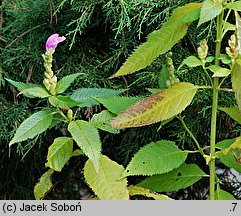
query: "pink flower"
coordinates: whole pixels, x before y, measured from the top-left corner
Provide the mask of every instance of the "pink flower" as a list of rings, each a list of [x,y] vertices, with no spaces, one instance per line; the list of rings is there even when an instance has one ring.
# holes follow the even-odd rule
[[[58,44],[58,43],[63,42],[66,38],[64,36],[60,37],[59,38],[59,34],[54,34],[52,35],[47,39],[46,44],[46,50],[50,50],[51,49],[55,50]]]

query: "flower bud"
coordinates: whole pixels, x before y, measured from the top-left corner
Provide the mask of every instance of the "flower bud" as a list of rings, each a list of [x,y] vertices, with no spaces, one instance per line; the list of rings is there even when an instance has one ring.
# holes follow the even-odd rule
[[[207,42],[205,39],[199,44],[201,45],[197,48],[198,56],[201,60],[203,60],[207,57],[208,51],[208,47]]]
[[[67,113],[67,117],[68,117],[71,122],[73,118],[73,112],[70,108]]]
[[[43,81],[43,83],[47,90],[50,90],[51,84],[50,84],[48,79],[45,78]]]

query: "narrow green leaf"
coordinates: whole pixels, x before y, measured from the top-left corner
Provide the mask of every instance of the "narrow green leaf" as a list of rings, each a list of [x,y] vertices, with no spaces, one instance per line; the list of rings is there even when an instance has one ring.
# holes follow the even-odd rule
[[[111,160],[107,157],[103,155],[101,155],[100,159],[99,172],[97,173],[95,168],[94,168],[93,164],[89,159],[86,163],[84,169],[84,173],[85,179],[90,187],[101,200],[128,200],[129,196],[127,188],[127,182],[126,178],[124,178],[120,179],[121,175],[124,170],[123,166],[122,166]]]
[[[24,94],[31,95],[33,97],[46,98],[50,96],[50,95],[44,88],[40,87],[35,87],[31,88],[25,89],[20,92],[21,95],[21,93]]]
[[[195,10],[201,7],[202,4],[198,3],[191,3],[182,7],[175,9],[170,18],[160,29],[153,32],[148,36],[147,42],[146,42],[138,47],[127,60],[121,68],[111,77],[116,77],[129,74],[144,68],[150,64],[160,55],[166,52],[172,48],[178,41],[184,37],[187,32],[189,21],[194,21],[193,19],[187,18],[187,15],[191,13]],[[183,22],[187,19],[188,23]]]
[[[92,118],[91,119],[90,123],[97,128],[111,133],[116,134],[120,132],[118,129],[114,128],[110,125],[110,121],[113,119],[114,115],[110,112],[108,110],[104,110],[98,114],[94,114]]]
[[[196,93],[198,87],[190,83],[180,82],[173,85],[167,89],[153,94],[147,98],[140,101],[135,104],[122,113],[117,116],[111,123],[113,127],[118,128],[137,127],[151,124],[168,119],[182,112],[191,102],[193,98]]]
[[[159,83],[159,88],[162,89],[166,89],[167,87],[166,82],[169,78],[170,77],[169,72],[166,65],[164,64],[162,67],[162,69],[159,76],[159,81],[158,79]]]
[[[237,106],[233,107],[218,107],[218,109],[226,113],[227,114],[234,120],[238,123],[241,124],[241,113],[238,108]]]
[[[123,177],[127,176],[136,175],[152,175],[165,173],[170,171],[178,167],[184,162],[186,158],[188,153],[180,150],[175,144],[175,143],[171,141],[161,140],[163,141],[152,142],[149,144],[141,148],[134,156],[131,160],[123,174]]]
[[[14,86],[18,89],[17,90],[21,92],[22,91],[26,89],[37,87],[41,87],[41,86],[36,84],[28,83],[17,82],[10,79],[4,78]],[[23,93],[26,97],[33,98],[35,97],[31,95],[26,93]]]
[[[57,82],[56,87],[56,93],[59,94],[64,92],[71,84],[77,77],[84,74],[85,73],[76,73],[74,74],[68,75],[64,77],[60,80]]]
[[[52,106],[60,108],[70,108],[81,104],[81,102],[78,102],[74,100],[68,96],[65,96],[59,95],[57,96],[53,96],[49,97],[49,101]]]
[[[110,111],[113,113],[118,114],[119,114],[132,105],[136,103],[142,99],[144,98],[140,97],[134,97],[116,96],[118,97],[102,98],[96,98],[96,100],[104,106]]]
[[[76,142],[78,145],[84,152],[93,163],[95,168],[98,173],[99,167],[99,161],[101,149],[101,144],[99,136],[98,131],[92,124],[86,121],[80,120],[76,120],[78,121],[72,121],[68,126],[68,130],[71,134],[73,138]]]
[[[226,6],[227,9],[231,9],[237,11],[241,11],[241,1],[238,1],[230,3]]]
[[[226,77],[230,75],[231,74],[231,70],[230,70],[226,68],[221,68],[215,72],[212,76],[213,77]]]
[[[73,151],[73,140],[72,138],[64,137],[59,137],[54,140],[53,144],[49,147],[48,151],[47,160],[46,166],[56,171],[60,172],[72,155]]]
[[[222,39],[224,35],[229,31],[235,31],[236,30],[236,26],[235,25],[228,22],[224,22],[223,27],[224,31],[223,29]]]
[[[240,74],[241,68],[241,59],[237,59],[235,63],[232,70],[231,75],[232,87],[235,94],[236,101],[239,109],[241,112],[241,84],[240,86],[241,80],[241,72]]]
[[[35,185],[34,190],[34,195],[36,200],[40,200],[41,199],[45,196],[47,192],[49,192],[52,187],[53,186],[51,181],[51,177],[54,172],[55,171],[51,169],[50,168],[47,172],[42,175],[39,182]]]
[[[215,191],[215,200],[236,200],[235,197],[231,194],[219,188]]]
[[[186,65],[189,67],[194,67],[201,66],[202,64],[201,60],[194,56],[190,56],[185,59],[183,61],[179,67],[178,70],[183,66]]]
[[[195,164],[183,164],[178,168],[169,172],[164,174],[154,175],[145,179],[136,185],[139,186],[150,189],[150,190],[158,192],[171,191],[182,189],[192,185],[204,177],[209,177]]]
[[[9,144],[10,146],[15,143],[23,141],[29,139],[33,138],[37,135],[43,132],[49,128],[51,126],[53,115],[54,110],[52,109],[44,109],[32,115],[22,122],[16,132],[13,138],[10,142]]]
[[[205,0],[201,9],[200,19],[199,20],[198,27],[202,24],[212,19],[213,19],[221,13],[223,9],[222,3],[221,1]]]
[[[82,104],[80,104],[80,107],[84,107],[85,106],[89,107],[100,104],[96,100],[92,98],[107,98],[116,96],[126,91],[127,90],[118,90],[99,88],[80,88],[82,89],[77,89],[71,96],[72,99],[76,101],[82,102]]]
[[[148,197],[154,198],[156,200],[172,200],[172,199],[165,195],[159,194],[156,193],[151,191],[148,189],[132,185],[128,187],[129,192],[131,196],[138,195],[142,195]]]
[[[222,163],[228,167],[233,168],[237,171],[241,173],[241,164],[237,162],[235,158],[233,153],[236,150],[232,150],[233,152],[228,154],[227,155],[221,152],[217,152],[217,157]],[[221,150],[229,148],[235,141],[234,139],[230,139],[228,140],[224,140],[216,144],[216,147],[221,149]]]

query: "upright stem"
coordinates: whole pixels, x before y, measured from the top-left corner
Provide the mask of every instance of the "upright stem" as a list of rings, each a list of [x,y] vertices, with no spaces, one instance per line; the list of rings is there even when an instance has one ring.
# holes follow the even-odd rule
[[[219,81],[218,77],[215,77],[213,83],[213,93],[212,108],[211,127],[210,146],[210,157],[211,159],[209,164],[210,174],[210,184],[209,199],[214,201],[215,197],[215,180],[216,176],[215,169],[215,154],[216,134],[216,129],[217,115],[218,97],[218,93]],[[221,13],[217,18],[217,30],[216,41],[215,60],[215,65],[219,65],[219,61],[221,46],[222,26],[223,17],[223,13]]]

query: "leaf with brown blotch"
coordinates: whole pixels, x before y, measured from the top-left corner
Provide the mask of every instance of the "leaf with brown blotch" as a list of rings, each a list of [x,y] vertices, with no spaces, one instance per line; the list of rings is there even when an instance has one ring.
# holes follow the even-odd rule
[[[122,128],[135,127],[147,125],[155,123],[164,120],[168,119],[182,112],[191,102],[198,88],[198,87],[190,83],[180,82],[173,85],[166,90],[162,90],[149,96],[149,97],[140,101],[133,105],[125,111],[118,115],[111,123],[112,126],[116,128]]]

